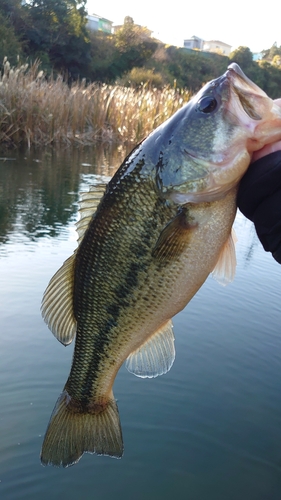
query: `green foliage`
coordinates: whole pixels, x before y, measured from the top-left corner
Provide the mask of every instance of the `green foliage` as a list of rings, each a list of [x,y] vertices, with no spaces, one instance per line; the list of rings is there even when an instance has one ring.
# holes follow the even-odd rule
[[[281,86],[281,70],[280,66],[277,66],[269,63],[268,61],[263,60],[259,62],[259,69],[263,77],[263,83],[262,88],[268,95],[274,99],[279,98],[281,94],[280,90]]]
[[[231,62],[235,62],[241,67],[244,72],[247,72],[253,65],[253,55],[249,48],[244,46],[241,46],[232,52],[231,51],[229,58]]]
[[[91,61],[88,75],[91,80],[107,82],[114,82],[123,75],[129,71],[134,67],[142,67],[149,61],[157,46],[156,42],[148,36],[147,29],[134,25],[133,19],[127,16],[126,22],[118,32],[114,35],[110,35],[97,31],[89,32],[90,46],[90,55]]]
[[[125,72],[132,69],[134,67],[141,67],[151,58],[157,47],[157,42],[149,36],[149,32],[146,28],[135,25],[133,20],[131,17],[127,16],[121,29],[118,30],[115,36],[116,58],[114,62],[115,72],[116,76],[120,76]]]
[[[228,65],[229,61],[227,57],[198,51],[188,51],[185,49],[171,46],[166,49],[166,59],[162,61],[162,66],[166,68],[171,77],[172,80],[176,80],[178,88],[188,88],[190,91],[195,92],[201,88],[203,84],[210,80],[215,78],[224,72]]]
[[[156,72],[152,69],[148,69],[141,67],[143,68],[134,68],[123,76],[118,82],[118,83],[122,85],[135,87],[146,86],[159,89],[163,88],[166,83],[163,76],[160,72]]]
[[[23,12],[21,0],[1,0],[0,5],[0,12],[4,17],[4,18],[8,20],[15,29],[17,32],[17,25],[19,22],[21,18],[21,13]]]
[[[230,62],[236,62],[247,75],[251,79],[258,85],[263,89],[266,82],[264,76],[263,72],[257,63],[257,62],[253,61],[253,55],[249,48],[244,46],[240,46],[229,55]]]
[[[265,60],[271,62],[274,58],[276,56],[281,56],[281,46],[279,47],[277,47],[277,43],[275,42],[270,49],[264,50],[263,53],[263,60]]]
[[[17,60],[22,57],[22,47],[20,41],[16,35],[12,25],[9,20],[9,19],[4,17],[0,10],[0,61],[3,61],[4,57],[8,57],[12,64],[16,64]]]
[[[281,65],[281,55],[278,54],[274,55],[274,56],[272,60],[272,64],[275,66],[280,67]]]
[[[107,82],[114,82],[117,76],[115,67],[114,65],[116,57],[116,48],[114,42],[113,36],[107,34],[100,31],[90,31],[88,35],[90,42],[90,62],[89,67],[88,76],[91,81]]]
[[[279,52],[281,55],[281,49],[278,49],[275,43],[267,53],[266,59],[265,56],[262,61],[255,62],[252,58],[253,54],[248,47],[240,47],[230,54],[230,60],[237,62],[250,79],[251,79],[267,93],[270,97],[275,98],[280,97],[281,91],[281,68],[278,62]],[[270,63],[271,58],[275,60],[274,64]]]
[[[87,38],[86,21],[85,1],[81,2],[74,0],[31,0],[22,7],[25,13],[25,24],[24,37],[27,47],[26,52],[33,58],[38,57],[38,54],[45,52],[48,56],[49,61],[56,70],[70,73],[72,77],[77,78],[80,74],[85,72],[89,61],[89,42]]]
[[[253,55],[249,48],[244,46],[241,46],[231,53],[229,57],[231,62],[236,62],[247,75],[253,81],[264,90],[268,87],[267,82],[267,75],[263,68],[257,62],[253,61]]]
[[[148,29],[135,24],[131,17],[127,16],[122,27],[112,36],[99,31],[88,31],[86,27],[87,20],[85,6],[87,0],[0,0],[0,63],[6,55],[13,65],[18,59],[32,61],[40,60],[42,69],[49,73],[68,75],[68,82],[84,78],[88,81],[96,81],[108,83],[122,82],[127,85],[138,86],[142,83],[159,88],[168,84],[173,87],[186,88],[193,92],[199,90],[204,83],[224,73],[230,61],[236,61],[246,74],[272,97],[280,97],[281,81],[281,48],[275,43],[270,49],[263,51],[263,60],[257,63],[252,60],[253,55],[248,47],[240,47],[231,53],[229,58],[218,54],[188,50],[171,46],[166,46],[152,38]]]

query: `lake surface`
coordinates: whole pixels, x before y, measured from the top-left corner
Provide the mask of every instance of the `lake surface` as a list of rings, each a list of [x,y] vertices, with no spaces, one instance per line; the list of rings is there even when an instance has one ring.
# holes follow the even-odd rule
[[[281,268],[261,247],[251,223],[238,213],[236,221],[238,267],[234,282],[224,288],[210,277],[186,308],[173,319],[177,353],[175,363],[168,374],[152,380],[137,379],[122,367],[115,382],[114,393],[118,403],[123,432],[125,451],[122,460],[85,454],[76,466],[65,469],[41,466],[39,456],[44,434],[54,405],[69,373],[73,346],[63,347],[48,330],[40,315],[41,298],[49,279],[76,247],[75,221],[78,217],[78,193],[97,180],[111,177],[125,155],[125,150],[95,149],[56,152],[44,151],[22,154],[11,152],[0,159],[0,456],[0,500],[36,499],[45,500],[78,499],[167,500],[281,500]]]

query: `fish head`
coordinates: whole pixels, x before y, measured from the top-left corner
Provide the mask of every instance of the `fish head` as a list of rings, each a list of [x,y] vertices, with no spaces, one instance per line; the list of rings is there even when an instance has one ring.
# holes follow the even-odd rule
[[[253,152],[262,148],[266,145],[281,139],[281,108],[262,90],[247,77],[236,63],[232,63],[228,68],[225,74],[207,84],[180,110],[160,128],[156,141],[161,138],[161,144],[157,167],[157,185],[165,197],[179,204],[207,202],[222,198],[229,191],[236,186],[249,166]]]

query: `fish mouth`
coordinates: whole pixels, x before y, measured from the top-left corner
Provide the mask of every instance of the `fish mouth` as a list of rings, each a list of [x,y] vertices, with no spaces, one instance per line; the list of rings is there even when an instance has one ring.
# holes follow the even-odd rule
[[[226,74],[227,79],[230,81],[232,89],[239,100],[242,107],[246,114],[252,119],[257,121],[262,119],[262,116],[256,111],[257,105],[257,100],[262,101],[267,95],[253,82],[246,76],[240,67],[237,63],[233,63],[228,66]]]

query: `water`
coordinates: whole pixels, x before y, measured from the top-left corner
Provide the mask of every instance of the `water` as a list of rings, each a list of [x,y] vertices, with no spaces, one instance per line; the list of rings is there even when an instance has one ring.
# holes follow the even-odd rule
[[[69,372],[73,347],[64,348],[50,333],[40,316],[41,297],[50,277],[75,248],[78,193],[99,178],[111,177],[126,151],[90,150],[53,153],[46,151],[23,155],[13,152],[9,156],[16,159],[0,160],[0,401],[0,500],[37,499],[43,500],[80,499],[166,500],[172,498],[180,500],[279,500],[281,496],[281,330],[280,285],[281,267],[261,248],[251,224],[239,213],[235,225],[239,240],[237,246],[238,266],[235,282],[224,289],[210,277],[191,303],[174,320],[177,356],[170,373],[155,380],[141,380],[130,374],[122,367],[117,377],[114,389],[120,412],[125,448],[124,457],[120,460],[86,454],[77,465],[66,470],[40,466],[39,455],[45,430],[53,407]]]

